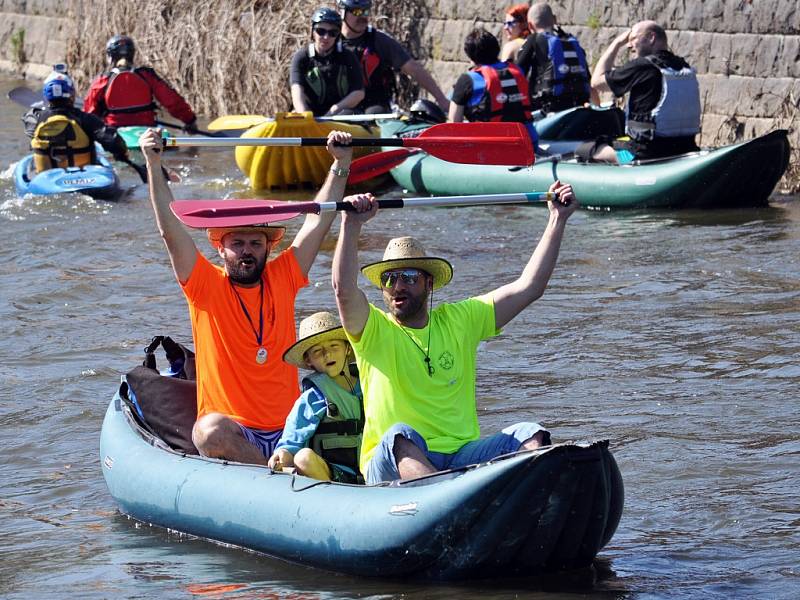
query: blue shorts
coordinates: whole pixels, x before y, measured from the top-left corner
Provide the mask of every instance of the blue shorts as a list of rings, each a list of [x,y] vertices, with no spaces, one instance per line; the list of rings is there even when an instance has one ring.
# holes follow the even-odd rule
[[[267,459],[271,457],[283,432],[283,429],[275,430],[261,430],[247,427],[238,423],[242,433],[246,440],[256,447]]]
[[[426,443],[420,434],[408,425],[401,423],[395,424],[384,434],[367,466],[365,477],[368,484],[401,479],[396,463],[393,449],[395,440],[398,435],[404,437],[419,447],[437,470],[445,470],[488,461],[502,455],[519,450],[523,443],[533,437],[537,432],[542,431],[545,435],[545,442],[549,443],[550,437],[549,432],[536,422],[522,422],[505,428],[501,432],[486,438],[469,442],[453,453],[449,454],[429,451]]]

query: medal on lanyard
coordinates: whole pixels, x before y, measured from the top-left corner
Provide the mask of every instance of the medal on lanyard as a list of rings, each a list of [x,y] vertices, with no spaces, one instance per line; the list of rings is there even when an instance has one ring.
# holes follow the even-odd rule
[[[268,356],[267,350],[262,343],[263,337],[263,307],[264,286],[263,279],[260,282],[259,326],[259,330],[257,332],[247,309],[239,294],[231,282],[231,286],[239,301],[241,307],[255,335],[257,343],[259,346],[255,358],[256,363],[260,365],[264,364],[267,360]]]
[[[263,364],[266,362],[268,354],[266,349],[263,346],[258,349],[256,356],[256,362],[259,364]]]

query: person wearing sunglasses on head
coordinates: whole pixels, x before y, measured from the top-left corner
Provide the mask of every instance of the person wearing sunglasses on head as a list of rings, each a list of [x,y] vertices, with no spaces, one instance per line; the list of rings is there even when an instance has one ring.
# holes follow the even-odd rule
[[[365,86],[365,97],[358,107],[360,111],[370,114],[378,114],[390,112],[396,89],[395,73],[399,71],[412,79],[429,93],[444,112],[448,110],[449,101],[428,71],[417,61],[413,58],[403,46],[385,32],[374,29],[369,23],[372,0],[337,0],[343,22],[342,34],[344,46],[354,52],[361,62]]]
[[[339,37],[342,25],[342,20],[339,14],[331,8],[324,7],[315,10],[311,18],[313,42],[296,52],[291,62],[290,79],[293,110],[297,112],[311,111],[315,116],[344,114],[352,114],[353,110],[364,98],[364,87],[359,62],[354,54],[343,47]]]
[[[526,422],[508,426],[496,435],[481,439],[476,406],[476,362],[479,343],[498,334],[503,327],[544,292],[556,263],[567,220],[578,205],[571,186],[557,181],[550,188],[557,198],[549,203],[549,223],[518,279],[481,294],[458,302],[445,302],[433,307],[433,294],[452,280],[453,267],[446,259],[428,255],[420,242],[410,236],[390,240],[381,260],[362,267],[360,272],[381,291],[387,312],[371,304],[358,285],[358,240],[363,225],[378,213],[377,202],[369,193],[349,197],[356,211],[343,213],[333,265],[332,281],[342,324],[354,351],[363,392],[365,421],[360,458],[360,469],[368,484],[422,476],[442,470],[486,461],[522,449],[533,449],[550,443],[549,433],[537,423]]]
[[[524,43],[530,32],[527,20],[527,15],[529,8],[529,4],[517,4],[508,8],[504,16],[503,27],[503,31],[504,37],[508,40],[502,47],[500,54],[500,60],[516,62],[518,53]]]
[[[532,33],[526,40],[518,54],[516,63],[529,78],[532,109],[547,113],[560,111],[587,103],[592,96],[590,82],[590,73],[585,54],[577,39],[560,28],[550,6],[544,1],[532,5],[528,13],[528,22]]]

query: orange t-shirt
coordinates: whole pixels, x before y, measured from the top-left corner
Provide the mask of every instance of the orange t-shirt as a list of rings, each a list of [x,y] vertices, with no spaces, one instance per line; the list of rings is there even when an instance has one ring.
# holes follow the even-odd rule
[[[268,351],[265,364],[257,363],[258,344],[260,287],[238,287],[234,290],[223,268],[214,266],[200,252],[188,281],[182,285],[189,307],[196,353],[198,417],[214,412],[221,413],[248,427],[267,430],[281,429],[294,402],[300,394],[297,368],[282,361],[283,352],[296,341],[294,307],[296,293],[309,282],[301,271],[291,247],[267,264],[264,271],[263,324],[262,346]],[[240,303],[239,296],[247,309],[252,327]]]

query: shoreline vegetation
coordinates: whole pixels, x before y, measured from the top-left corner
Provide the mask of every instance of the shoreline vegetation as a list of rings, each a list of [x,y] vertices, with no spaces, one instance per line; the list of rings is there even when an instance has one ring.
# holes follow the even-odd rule
[[[201,4],[190,0],[125,2],[79,0],[73,3],[69,17],[75,27],[67,42],[67,62],[77,86],[85,90],[97,74],[106,70],[105,43],[113,35],[123,33],[132,36],[136,45],[136,64],[151,66],[188,99],[196,113],[208,116],[231,114],[258,114],[273,115],[277,112],[291,110],[291,98],[288,80],[288,72],[292,56],[297,49],[311,42],[310,16],[316,8],[326,2],[303,0],[291,2],[272,0],[211,0]],[[410,47],[415,56],[423,59],[411,23],[421,17],[415,3],[393,3],[383,0],[373,2],[373,22]],[[417,91],[407,82],[401,82],[402,98],[410,97]]]
[[[198,114],[214,117],[229,114],[271,114],[291,110],[288,70],[293,52],[310,42],[310,16],[315,8],[327,2],[304,0],[293,2],[271,0],[211,0],[201,4],[190,0],[123,2],[76,0],[70,3],[69,18],[74,27],[68,36],[66,60],[79,89],[87,89],[92,79],[106,69],[104,48],[106,40],[118,33],[131,34],[137,45],[136,64],[152,66],[184,95]],[[407,47],[415,58],[425,62],[435,50],[424,45],[420,24],[430,17],[426,2],[396,2],[374,0],[372,24],[391,34]],[[705,131],[701,139],[703,145],[712,146],[732,143],[745,137],[745,124],[732,116],[721,124],[716,132]],[[787,97],[774,117],[773,127],[793,130],[800,117],[800,98]],[[783,193],[800,194],[800,143],[792,148],[790,164],[778,188]],[[399,77],[399,104],[407,107],[415,98],[419,89],[407,78]]]

